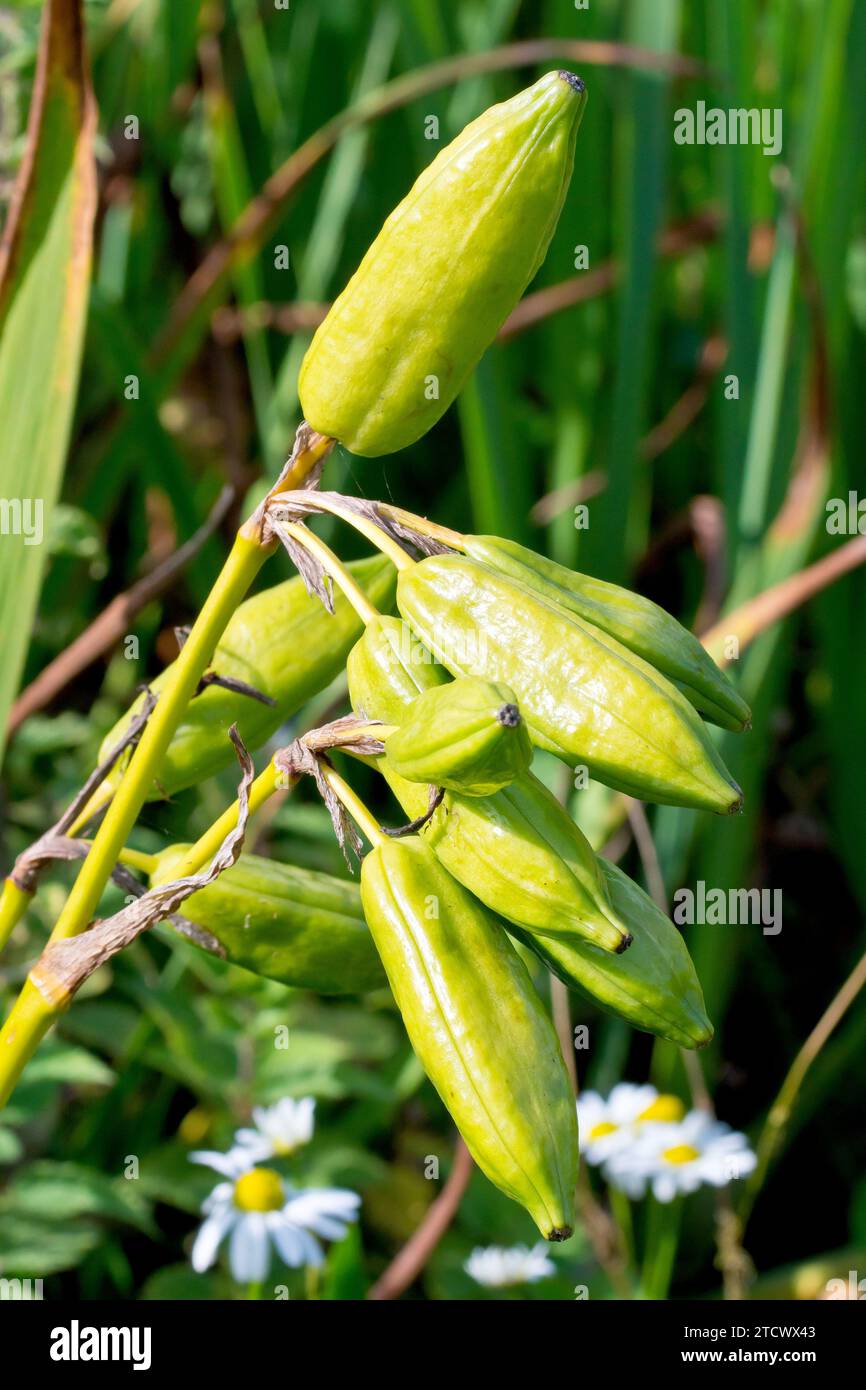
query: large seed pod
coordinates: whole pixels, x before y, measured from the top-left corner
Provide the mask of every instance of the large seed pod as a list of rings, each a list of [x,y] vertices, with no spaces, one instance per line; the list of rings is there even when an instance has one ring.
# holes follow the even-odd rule
[[[575,136],[585,103],[585,85],[570,72],[552,72],[512,99],[488,109],[435,158],[391,215],[314,337],[300,370],[299,395],[307,421],[319,432],[335,437],[354,453],[372,457],[398,450],[420,438],[447,409],[542,263],[558,220],[573,166]]]
[[[750,708],[698,640],[671,615],[649,599],[617,585],[569,569],[513,541],[494,536],[465,535],[465,553],[537,591],[613,637],[676,683],[688,700],[711,721],[735,732],[750,726]]]
[[[691,1049],[705,1046],[714,1036],[697,975],[681,933],[645,892],[617,867],[600,857],[599,862],[614,906],[634,938],[628,953],[614,957],[576,939],[541,938],[509,925],[510,932],[544,961],[548,968],[568,985],[578,990],[606,1010],[637,1028]]]
[[[583,937],[607,951],[622,951],[629,945],[628,931],[611,905],[592,847],[558,801],[529,771],[518,776],[509,786],[484,798],[449,792],[421,833],[450,873],[494,912],[534,934]],[[396,725],[420,690],[440,687],[449,678],[398,619],[384,617],[370,624],[348,658],[349,693],[355,710]],[[426,813],[428,801],[427,789],[396,775],[381,758],[378,765],[407,815],[413,820]]]
[[[526,1208],[547,1240],[565,1240],[573,1230],[574,1195],[578,1168],[578,1137],[574,1100],[556,1034],[524,966],[499,923],[449,875],[428,846],[416,837],[379,844],[363,860],[361,886],[364,911],[413,1046],[480,1168],[505,1193]]]
[[[471,796],[489,795],[512,783],[519,774],[529,771],[533,750],[512,691],[507,686],[474,678],[461,678],[420,693],[407,710],[399,727],[385,742],[385,762],[390,770],[410,781],[442,787]]]
[[[729,813],[740,809],[742,797],[691,704],[662,674],[612,637],[527,586],[469,557],[452,554],[432,556],[399,573],[397,605],[417,635],[454,675],[473,674],[507,683],[514,689],[533,742],[616,789],[643,800]]]
[[[386,985],[384,971],[363,915],[358,885],[327,874],[243,853],[234,866],[224,872],[213,884],[189,897],[183,905],[183,915],[209,932],[220,943],[230,962],[266,978],[325,994],[358,994]],[[171,881],[189,846],[178,843],[161,852],[149,882],[152,887]]]
[[[151,798],[170,795],[198,783],[233,762],[235,754],[227,730],[235,722],[246,747],[252,752],[274,734],[281,724],[337,676],[362,629],[361,621],[341,594],[335,595],[333,616],[329,614],[317,598],[309,596],[300,578],[294,578],[265,590],[243,602],[233,614],[215,651],[212,666],[217,674],[243,681],[274,700],[273,707],[219,686],[209,685],[190,702],[156,773]],[[350,564],[348,568],[376,607],[389,607],[393,601],[395,572],[389,560],[378,556]],[[107,734],[99,751],[102,759],[118,743],[141,703],[139,698]],[[170,666],[153,681],[151,688],[157,696],[169,678]],[[119,764],[108,781],[118,783],[123,764]]]

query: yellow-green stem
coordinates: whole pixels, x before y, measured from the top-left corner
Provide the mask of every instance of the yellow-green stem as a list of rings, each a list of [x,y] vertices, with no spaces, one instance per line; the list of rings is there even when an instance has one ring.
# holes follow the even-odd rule
[[[322,773],[324,778],[374,848],[383,843],[386,838],[379,824],[368,809],[344,779],[330,766],[322,764]]]
[[[185,856],[172,870],[172,878],[186,877],[199,871],[210,862],[230,833],[236,828],[238,822],[239,804],[236,800],[204,833],[190,848]],[[249,794],[249,812],[250,818],[278,790],[292,790],[299,780],[297,776],[288,777],[278,769],[272,761],[253,782]]]
[[[77,817],[71,825],[67,833],[72,838],[78,836],[83,828],[104,808],[111,802],[115,792],[115,785],[106,779],[94,791]]]
[[[2,893],[0,897],[0,951],[2,951],[15,927],[25,914],[32,900],[33,895],[20,887],[11,877],[7,877],[4,882]]]
[[[228,558],[172,669],[171,678],[164,689],[147,724],[51,936],[52,942],[76,935],[88,926],[106,883],[143,804],[169,743],[228,622],[274,544],[264,546],[249,525],[239,532]],[[41,994],[29,976],[0,1034],[0,1108],[5,1104],[30,1056],[70,999]]]
[[[272,489],[271,496],[279,491],[294,490],[302,484],[319,462],[328,456],[336,444],[336,439],[311,430],[304,447],[293,454],[290,471]],[[299,437],[305,428],[307,423],[303,421],[298,431]]]
[[[365,537],[394,563],[395,567],[399,570],[410,568],[416,562],[384,530],[373,521],[349,508],[341,506],[333,497],[316,493],[315,498],[315,508],[333,515],[345,521]]]
[[[319,561],[326,573],[338,586],[365,626],[378,617],[379,613],[330,547],[310,530],[295,523],[287,523],[283,528],[293,539]]]
[[[414,530],[456,550],[464,550],[466,538],[463,534],[393,505],[381,502],[376,505],[382,514]]]
[[[120,863],[130,868],[135,869],[149,876],[154,872],[158,864],[158,856],[146,853],[126,847],[120,851],[118,858]]]
[[[75,935],[86,927],[92,917],[107,879],[145,800],[170,741],[229,620],[271,549],[239,532],[222,571],[171,670],[171,678],[163,690],[133,755],[53,932],[52,940]]]

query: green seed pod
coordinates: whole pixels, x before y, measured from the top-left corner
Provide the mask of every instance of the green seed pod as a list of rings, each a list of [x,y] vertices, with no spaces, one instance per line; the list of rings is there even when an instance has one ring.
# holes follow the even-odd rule
[[[490,909],[534,935],[579,936],[607,951],[622,951],[630,944],[627,930],[611,905],[591,846],[554,796],[529,771],[518,776],[508,787],[483,798],[449,792],[420,834],[451,874]],[[449,678],[399,620],[385,616],[370,624],[348,658],[349,693],[356,711],[395,725],[420,691],[442,686]],[[427,789],[397,776],[381,758],[378,765],[406,814],[413,820],[427,812]]]
[[[539,938],[508,925],[508,930],[543,960],[547,967],[570,987],[577,989],[607,1011],[627,1021],[632,1026],[691,1049],[705,1046],[713,1037],[713,1027],[707,1015],[697,974],[681,933],[646,893],[614,864],[598,858],[614,907],[634,937],[628,953],[614,957],[578,940]]]
[[[509,684],[515,691],[533,743],[549,750],[573,766],[584,765],[595,778],[638,799],[728,813],[739,810],[742,798],[694,709],[664,676],[614,638],[526,586],[470,558],[449,553],[430,557],[399,573],[397,597],[399,609],[419,637],[454,675],[471,673]]]
[[[520,774],[529,770],[532,756],[531,744],[512,691],[506,686],[473,678],[460,678],[420,694],[408,709],[401,726],[386,740],[385,761],[390,770],[412,782],[434,785],[471,796],[488,795],[510,784]]]
[[[499,923],[449,875],[428,846],[416,837],[379,844],[362,861],[361,890],[364,911],[413,1047],[481,1169],[506,1194],[526,1208],[547,1240],[565,1240],[573,1230],[574,1196],[578,1167],[578,1140],[574,1100],[556,1035],[526,970]]]
[[[585,84],[571,73],[554,71],[512,99],[487,110],[434,159],[387,221],[314,337],[300,370],[299,395],[307,421],[319,432],[336,438],[354,453],[370,457],[394,452],[418,440],[445,412],[542,263],[560,214],[573,164],[575,137],[585,103]]]
[[[749,727],[751,716],[748,706],[696,637],[656,603],[622,587],[571,570],[512,541],[493,536],[464,536],[466,554],[535,590],[610,635],[661,672],[681,689],[686,698],[710,720],[733,732]]]
[[[229,961],[258,975],[295,987],[327,994],[358,994],[387,984],[379,956],[365,922],[358,885],[327,874],[244,854],[212,884],[185,900],[181,914],[207,930],[223,947]],[[170,882],[189,845],[173,845],[158,855],[158,864],[150,878],[151,887]]]
[[[363,626],[348,601],[335,594],[333,615],[328,614],[318,599],[308,595],[301,579],[296,577],[258,593],[241,604],[230,619],[211,663],[218,674],[241,680],[277,702],[270,707],[248,696],[210,684],[190,702],[156,775],[150,798],[170,795],[198,783],[233,762],[234,754],[227,730],[235,722],[246,747],[253,752],[275,733],[281,724],[338,675]],[[376,607],[389,607],[393,600],[395,573],[392,564],[383,557],[372,557],[347,566]],[[100,749],[101,760],[117,744],[142,702],[139,698],[107,734]],[[157,695],[168,680],[170,666],[151,683]],[[108,781],[119,783],[123,759]]]

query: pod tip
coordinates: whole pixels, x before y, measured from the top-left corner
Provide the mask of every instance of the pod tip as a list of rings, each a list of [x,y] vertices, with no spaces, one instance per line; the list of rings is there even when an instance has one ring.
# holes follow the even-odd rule
[[[742,813],[744,801],[744,796],[742,791],[735,782],[733,786],[736,793],[735,799],[727,806],[727,815],[736,815]]]
[[[512,728],[517,727],[521,721],[521,716],[518,707],[514,704],[505,704],[498,710],[497,715],[498,722],[505,727]]]
[[[567,70],[558,70],[557,75],[561,80],[566,82],[578,94],[584,94],[586,90],[586,84],[579,76]]]
[[[632,933],[625,933],[622,937],[614,952],[617,954],[621,954],[629,948],[632,944],[634,939]]]
[[[570,1238],[573,1234],[573,1227],[567,1226],[561,1227],[553,1227],[550,1232],[546,1234],[545,1238],[551,1242],[561,1242]]]

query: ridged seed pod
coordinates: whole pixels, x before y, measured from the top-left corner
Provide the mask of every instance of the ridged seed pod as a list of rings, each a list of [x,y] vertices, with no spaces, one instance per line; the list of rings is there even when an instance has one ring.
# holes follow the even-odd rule
[[[750,708],[694,635],[655,602],[620,586],[573,571],[515,542],[493,536],[464,536],[466,554],[528,586],[610,635],[664,674],[706,718],[733,732],[749,727],[751,716]]]
[[[703,1047],[713,1038],[713,1027],[707,1015],[697,974],[681,933],[650,897],[617,866],[598,858],[614,907],[633,934],[633,943],[626,954],[614,957],[578,940],[539,938],[509,925],[509,931],[544,961],[545,965],[565,983],[632,1026],[691,1049]]]
[[[398,578],[397,607],[419,637],[454,675],[472,674],[507,683],[514,689],[533,742],[575,766],[585,766],[596,779],[639,799],[727,813],[739,810],[743,798],[713,745],[698,714],[679,691],[653,667],[610,636],[529,587],[469,557],[451,554],[432,556],[402,571]]]
[[[361,889],[365,914],[414,1049],[480,1168],[503,1192],[526,1208],[547,1240],[563,1240],[572,1233],[578,1162],[578,1138],[574,1098],[554,1029],[523,964],[499,923],[448,874],[429,847],[415,837],[382,843],[367,854],[362,864]]]
[[[315,335],[301,367],[298,392],[307,421],[320,433],[334,437],[356,454],[374,456],[395,452],[420,438],[443,414],[540,267],[558,220],[573,166],[575,136],[585,103],[585,84],[569,72],[553,72],[508,101],[489,108],[436,157],[390,216]]]
[[[531,744],[512,691],[506,686],[474,678],[460,678],[419,694],[408,709],[398,729],[388,737],[385,746],[385,762],[390,770],[410,781],[443,787],[470,796],[489,795],[510,784],[520,774],[528,771],[532,756]]]
[[[518,776],[508,787],[483,798],[449,793],[420,833],[452,875],[494,912],[535,934],[585,938],[607,951],[625,951],[631,937],[610,903],[592,847],[558,801],[530,772]],[[398,619],[383,617],[370,624],[350,655],[348,666],[350,696],[355,710],[390,724],[399,724],[401,715],[421,690],[441,686],[449,678]],[[398,777],[381,758],[378,764],[406,814],[414,821],[428,809],[427,788]]]
[[[355,994],[386,986],[384,971],[364,917],[358,885],[324,873],[243,853],[234,866],[224,872],[214,883],[186,899],[181,914],[207,930],[225,950],[227,960],[265,978],[324,994]],[[150,887],[171,881],[189,846],[178,843],[163,851],[150,878]]]

